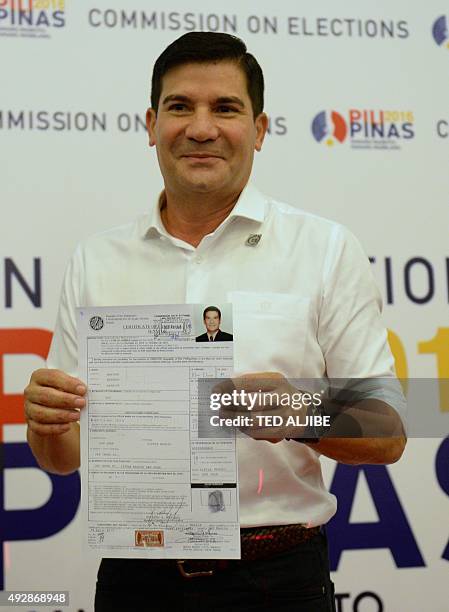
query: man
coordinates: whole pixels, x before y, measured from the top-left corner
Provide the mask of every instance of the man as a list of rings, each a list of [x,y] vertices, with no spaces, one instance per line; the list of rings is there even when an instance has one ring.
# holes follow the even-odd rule
[[[208,342],[229,341],[233,341],[233,335],[220,330],[221,316],[221,312],[219,308],[212,306],[205,308],[203,315],[203,319],[207,332],[196,337],[196,342]]]
[[[91,238],[75,252],[65,278],[55,333],[47,368],[35,371],[25,392],[29,443],[42,468],[63,475],[79,468],[79,410],[85,406],[86,386],[77,376],[75,306],[116,304],[233,302],[234,309],[234,349],[237,386],[250,390],[264,378],[268,389],[292,389],[286,378],[369,378],[394,376],[393,361],[379,316],[379,300],[366,257],[356,240],[343,227],[263,196],[249,182],[255,152],[261,150],[269,121],[263,110],[263,77],[259,65],[240,40],[227,34],[197,33],[185,34],[166,49],[155,63],[147,122],[150,146],[155,146],[165,189],[152,211],[131,225]],[[238,440],[242,550],[244,560],[230,562],[103,560],[98,576],[96,610],[250,610],[294,610],[316,612],[334,610],[325,536],[321,527],[335,514],[336,499],[324,489],[319,462],[320,454],[348,463],[392,463],[401,457],[405,443],[400,417],[395,408],[379,400],[375,390],[370,400],[390,416],[396,435],[382,438],[324,438],[317,441],[277,439],[275,444],[251,435]],[[142,600],[131,600],[130,592],[142,593]]]

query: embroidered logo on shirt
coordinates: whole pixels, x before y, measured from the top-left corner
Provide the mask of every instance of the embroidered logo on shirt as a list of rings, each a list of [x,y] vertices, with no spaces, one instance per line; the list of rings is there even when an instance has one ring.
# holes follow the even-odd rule
[[[260,234],[250,234],[245,243],[248,246],[255,246],[260,242],[262,235]]]

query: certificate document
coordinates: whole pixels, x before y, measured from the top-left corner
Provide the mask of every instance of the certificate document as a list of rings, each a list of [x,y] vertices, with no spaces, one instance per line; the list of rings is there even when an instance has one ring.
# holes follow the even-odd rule
[[[232,304],[214,305],[221,313],[209,311],[210,323],[204,311],[209,304],[78,308],[78,331],[80,376],[88,386],[88,404],[81,417],[81,460],[83,528],[88,548],[105,557],[166,558],[186,559],[193,558],[240,559],[240,541],[236,442],[234,434],[216,429],[212,437],[198,435],[199,380],[229,377],[233,370]]]

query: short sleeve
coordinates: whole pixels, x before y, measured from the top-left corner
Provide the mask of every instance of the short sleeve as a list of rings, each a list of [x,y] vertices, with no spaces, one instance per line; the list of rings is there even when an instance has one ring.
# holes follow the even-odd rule
[[[76,308],[81,305],[81,297],[82,289],[81,285],[82,273],[82,256],[80,247],[78,247],[71,259],[67,267],[65,274],[61,292],[57,318],[53,337],[47,360],[47,367],[59,369],[73,376],[78,376],[78,354],[76,320]]]
[[[399,382],[395,377],[394,359],[389,346],[387,332],[381,317],[382,301],[371,270],[369,260],[357,239],[345,228],[338,226],[334,239],[330,244],[324,273],[322,302],[319,316],[318,339],[326,364],[326,376],[331,379],[370,379],[369,394],[365,382],[365,395],[383,400],[398,411],[404,421],[405,413],[405,402]],[[373,379],[379,379],[377,385]]]
[[[338,226],[336,235],[329,248],[324,272],[322,301],[319,318],[318,338],[326,363],[326,373],[329,378],[362,378],[386,376],[394,376],[394,362],[387,340],[387,332],[381,320],[381,298],[372,274],[368,258],[357,239],[345,228]]]

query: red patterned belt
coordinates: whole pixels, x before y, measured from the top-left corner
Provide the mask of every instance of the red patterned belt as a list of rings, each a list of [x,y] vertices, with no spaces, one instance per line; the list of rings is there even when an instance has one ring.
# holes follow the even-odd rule
[[[281,553],[292,549],[316,536],[320,531],[320,527],[308,528],[299,524],[246,528],[241,528],[241,560],[218,560],[210,559],[202,560],[198,559],[184,560],[152,560],[152,564],[158,566],[176,565],[181,575],[185,578],[211,576],[217,571],[225,570],[233,564],[249,561],[267,559]]]

